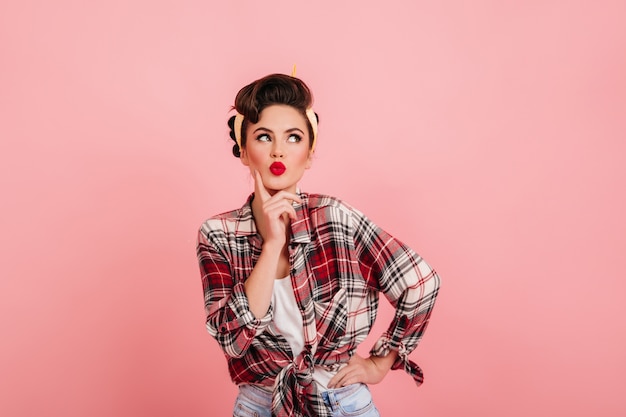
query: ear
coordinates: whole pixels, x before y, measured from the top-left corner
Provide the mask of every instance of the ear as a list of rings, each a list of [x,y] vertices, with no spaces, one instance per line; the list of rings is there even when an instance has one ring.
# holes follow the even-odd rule
[[[249,166],[249,161],[248,157],[247,152],[245,149],[240,149],[240,159],[243,165],[248,166]]]

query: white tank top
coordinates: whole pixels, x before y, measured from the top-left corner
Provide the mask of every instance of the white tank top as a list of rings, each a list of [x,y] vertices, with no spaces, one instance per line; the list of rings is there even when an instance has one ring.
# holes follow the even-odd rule
[[[295,357],[302,352],[304,345],[303,322],[295,297],[290,277],[280,279],[276,279],[274,283],[272,301],[274,308],[273,322],[282,336],[287,340]],[[328,382],[337,372],[330,372],[320,367],[315,367],[313,374],[313,378],[323,389],[327,389]]]

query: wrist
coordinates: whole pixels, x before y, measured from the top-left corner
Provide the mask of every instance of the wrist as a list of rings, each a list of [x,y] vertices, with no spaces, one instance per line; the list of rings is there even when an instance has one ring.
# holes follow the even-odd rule
[[[370,356],[369,359],[378,367],[382,369],[387,370],[391,369],[398,356],[398,351],[391,350],[387,355],[383,356]]]
[[[276,253],[280,254],[285,246],[285,242],[277,239],[273,240],[267,240],[263,241],[262,246],[262,250],[265,251]]]

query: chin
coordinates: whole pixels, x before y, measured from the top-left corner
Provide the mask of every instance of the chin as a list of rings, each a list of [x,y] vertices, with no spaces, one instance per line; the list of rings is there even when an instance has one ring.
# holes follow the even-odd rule
[[[282,182],[280,178],[276,178],[266,182],[265,186],[269,190],[277,191],[295,189],[298,185],[294,183],[289,181],[283,181]]]

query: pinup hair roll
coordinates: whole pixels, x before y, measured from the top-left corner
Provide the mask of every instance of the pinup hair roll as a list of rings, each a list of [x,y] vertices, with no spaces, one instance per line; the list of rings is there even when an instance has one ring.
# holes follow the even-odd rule
[[[298,78],[282,74],[270,74],[245,86],[238,92],[233,109],[244,117],[241,129],[241,146],[246,147],[246,130],[249,123],[257,123],[263,109],[269,106],[278,104],[291,106],[301,112],[306,121],[309,135],[309,146],[313,148],[314,129],[307,116],[307,109],[312,108],[313,98],[312,93],[306,84]],[[235,141],[232,153],[237,157],[241,156],[235,133],[235,115],[228,120],[231,140]],[[319,119],[316,113],[314,118]]]

